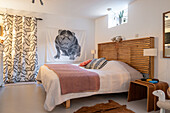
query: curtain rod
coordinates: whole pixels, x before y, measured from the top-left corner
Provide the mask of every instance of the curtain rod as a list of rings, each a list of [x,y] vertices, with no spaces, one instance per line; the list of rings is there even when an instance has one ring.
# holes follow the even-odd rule
[[[41,18],[36,18],[36,20],[44,20]],[[5,14],[0,14],[2,16]]]

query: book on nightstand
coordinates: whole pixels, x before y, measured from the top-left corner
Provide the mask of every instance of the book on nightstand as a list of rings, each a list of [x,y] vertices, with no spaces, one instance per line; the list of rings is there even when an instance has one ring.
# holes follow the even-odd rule
[[[159,79],[147,79],[143,78],[139,80],[136,81],[142,81],[152,83],[154,84],[159,82]]]

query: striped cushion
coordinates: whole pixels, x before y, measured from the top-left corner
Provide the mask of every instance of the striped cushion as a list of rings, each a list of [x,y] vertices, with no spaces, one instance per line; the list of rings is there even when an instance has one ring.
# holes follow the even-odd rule
[[[102,60],[99,64],[96,69],[101,69],[103,67],[107,64],[107,60],[105,59],[103,60]]]
[[[107,62],[108,61],[104,58],[100,58],[98,59],[94,59],[88,64],[87,64],[85,68],[90,69],[101,69]]]
[[[96,61],[98,59],[93,59],[92,61],[85,66],[85,68],[90,69],[92,69],[92,67]]]

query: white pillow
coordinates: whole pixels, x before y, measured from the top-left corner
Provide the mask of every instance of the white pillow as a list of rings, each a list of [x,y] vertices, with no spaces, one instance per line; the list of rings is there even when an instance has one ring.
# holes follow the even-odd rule
[[[112,71],[121,72],[125,70],[123,66],[117,61],[111,60],[113,61],[108,61],[107,64],[100,70],[108,71]]]
[[[130,77],[131,75],[131,80],[134,81],[134,80],[143,78],[143,75],[138,71],[127,64],[123,62],[119,61],[117,61],[111,60],[113,61],[108,61],[107,64],[100,70],[109,71],[122,72],[126,70],[128,73],[129,71]]]

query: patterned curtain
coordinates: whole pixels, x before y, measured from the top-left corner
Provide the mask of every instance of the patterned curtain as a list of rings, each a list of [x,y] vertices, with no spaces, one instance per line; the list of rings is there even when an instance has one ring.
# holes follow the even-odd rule
[[[5,83],[29,81],[35,81],[35,78],[38,72],[38,65],[37,46],[37,22],[36,18],[32,17],[28,17],[12,15],[5,14],[3,20],[3,32],[5,39],[3,43],[4,44],[3,63],[3,78]]]

